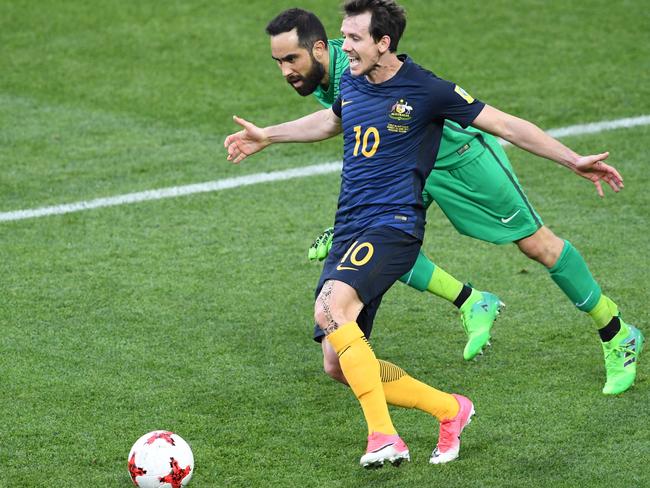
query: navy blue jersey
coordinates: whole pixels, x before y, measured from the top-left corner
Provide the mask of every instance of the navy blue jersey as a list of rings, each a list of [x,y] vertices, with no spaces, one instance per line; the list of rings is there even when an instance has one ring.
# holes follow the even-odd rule
[[[432,169],[436,158],[445,118],[467,127],[483,109],[484,103],[474,99],[455,84],[439,78],[404,56],[399,57],[404,63],[392,78],[380,84],[370,83],[364,76],[354,77],[347,71],[341,79],[340,94],[332,107],[335,114],[341,118],[344,138],[344,152],[341,187],[335,222],[335,239],[348,240],[364,228],[380,226],[395,227],[422,240],[424,234],[425,212],[422,199],[422,192],[425,180]]]

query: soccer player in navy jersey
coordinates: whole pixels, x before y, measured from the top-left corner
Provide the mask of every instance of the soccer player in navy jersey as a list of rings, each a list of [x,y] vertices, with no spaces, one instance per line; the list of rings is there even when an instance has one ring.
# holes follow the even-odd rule
[[[273,143],[319,141],[343,132],[344,150],[341,188],[335,222],[336,234],[319,282],[314,314],[316,322],[338,355],[344,375],[361,405],[368,427],[368,447],[360,462],[365,466],[380,466],[386,461],[397,463],[409,458],[408,448],[395,431],[387,407],[387,396],[381,382],[381,366],[367,341],[376,311],[386,290],[413,265],[417,257],[424,231],[423,185],[432,168],[445,119],[453,120],[463,127],[471,125],[501,137],[522,148],[563,165],[598,184],[602,181],[617,189],[623,182],[615,169],[605,163],[608,153],[581,156],[546,134],[533,124],[500,111],[473,98],[458,86],[436,77],[405,56],[398,57],[395,52],[406,23],[404,10],[392,0],[347,0],[341,29],[345,39],[343,49],[350,62],[350,71],[341,79],[340,94],[332,107],[287,123],[261,128],[239,117],[233,118],[243,129],[225,139],[229,162],[237,163]],[[460,434],[474,412],[474,405],[466,397],[438,392],[434,399],[443,411],[438,443],[429,461],[435,464],[451,461],[458,456]]]
[[[313,95],[320,104],[327,108],[331,107],[340,94],[340,79],[349,68],[349,61],[342,49],[343,39],[328,39],[323,25],[315,14],[298,8],[292,8],[282,12],[269,22],[265,30],[270,36],[272,57],[278,64],[287,82],[302,96]],[[463,351],[464,358],[469,361],[479,354],[491,338],[491,329],[504,304],[495,294],[473,288],[470,284],[465,284],[450,274],[420,251],[414,267],[398,279],[413,289],[428,292],[447,300],[459,309],[463,328],[467,336],[467,342]],[[487,143],[493,143],[496,151],[503,152],[494,137],[474,129],[471,134],[450,122],[446,122],[435,167],[451,171],[476,158],[484,150],[473,140],[478,133],[485,137]],[[505,234],[530,235],[537,229],[536,225],[522,215],[517,222],[518,226],[514,233],[511,224],[507,230],[500,226],[494,226],[489,239],[502,239]],[[325,371],[335,380],[346,382],[338,365],[338,358],[326,341],[321,341]],[[324,260],[331,246],[332,228],[325,231],[310,248],[308,256],[310,260]],[[512,201],[521,202],[518,195],[514,198],[500,198],[506,208],[499,208],[503,215],[512,215]],[[423,199],[427,208],[433,201],[430,191],[425,184]],[[449,219],[457,226],[456,211]],[[458,200],[460,195],[456,192],[450,199]],[[439,171],[440,175],[445,176],[449,171]],[[440,208],[446,208],[441,200]]]

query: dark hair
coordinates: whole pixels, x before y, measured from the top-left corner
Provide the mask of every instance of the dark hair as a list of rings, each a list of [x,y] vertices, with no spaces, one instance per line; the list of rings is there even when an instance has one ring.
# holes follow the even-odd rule
[[[275,36],[285,32],[289,32],[295,28],[297,31],[299,45],[311,52],[314,45],[317,41],[322,40],[327,44],[327,36],[325,28],[317,16],[311,12],[297,8],[291,8],[280,13],[274,19],[270,21],[266,27],[266,33],[270,36]]]
[[[345,14],[348,16],[360,15],[366,12],[371,12],[371,19],[369,31],[375,41],[378,42],[383,36],[388,35],[390,39],[389,51],[395,52],[402,35],[406,27],[406,13],[404,9],[393,0],[346,0],[343,6]]]

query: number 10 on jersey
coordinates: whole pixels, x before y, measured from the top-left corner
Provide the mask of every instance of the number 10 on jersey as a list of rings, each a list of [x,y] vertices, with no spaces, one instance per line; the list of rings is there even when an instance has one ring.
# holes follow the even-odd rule
[[[370,158],[376,153],[380,140],[379,132],[376,127],[370,127],[363,131],[361,126],[355,126],[353,129],[355,133],[355,138],[356,142],[353,154],[356,157],[359,153],[359,149],[361,146],[361,152],[365,157]],[[370,139],[372,135],[372,144],[369,150]],[[363,133],[363,141],[362,138],[362,131]]]

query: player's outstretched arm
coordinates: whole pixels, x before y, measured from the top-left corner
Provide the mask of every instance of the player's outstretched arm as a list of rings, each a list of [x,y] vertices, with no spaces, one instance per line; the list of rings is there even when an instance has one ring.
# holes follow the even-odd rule
[[[289,142],[312,142],[326,139],[340,133],[341,129],[340,120],[331,109],[324,109],[296,120],[264,128],[260,128],[240,117],[234,116],[233,120],[243,128],[239,132],[229,135],[223,143],[228,152],[227,160],[237,164],[247,157],[260,151],[272,143]]]
[[[609,152],[586,156],[581,156],[557,140],[547,134],[538,127],[530,122],[503,112],[487,104],[473,122],[473,126],[498,136],[527,151],[556,162],[570,169],[580,176],[589,180],[595,185],[599,196],[604,196],[602,185],[603,180],[613,191],[618,192],[623,186],[623,180],[617,169],[603,162],[609,157]]]

